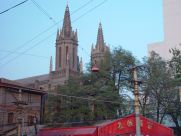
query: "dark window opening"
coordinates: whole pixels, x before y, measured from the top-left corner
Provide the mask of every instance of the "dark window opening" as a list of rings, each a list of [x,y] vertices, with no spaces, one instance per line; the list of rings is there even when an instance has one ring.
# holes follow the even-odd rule
[[[61,51],[61,47],[59,47],[59,67],[61,67],[61,53],[62,55]]]
[[[68,60],[69,59],[68,48],[66,45],[66,65]]]
[[[14,113],[8,113],[8,123],[13,123],[14,117]]]
[[[32,103],[30,102],[32,102],[32,97],[30,93],[28,93],[28,102]]]
[[[29,126],[33,125],[34,117],[34,116],[29,115],[28,118],[28,124]]]
[[[75,48],[73,48],[73,68],[75,65],[75,58],[74,60],[75,56]]]

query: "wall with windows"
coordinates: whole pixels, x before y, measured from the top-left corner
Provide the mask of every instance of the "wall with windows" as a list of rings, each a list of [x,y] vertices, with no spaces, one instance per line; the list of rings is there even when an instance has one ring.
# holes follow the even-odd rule
[[[18,101],[19,94],[18,90],[16,90],[4,87],[0,87],[0,131],[4,131],[12,128],[16,126],[16,120],[19,115],[17,113],[17,106],[13,103]],[[41,94],[36,93],[31,91],[32,90],[22,90],[22,101],[26,102],[27,105],[23,106],[24,108],[23,113],[21,116],[24,122],[24,124],[25,126],[32,125],[35,117],[36,117],[38,123],[40,122],[41,108],[42,105],[41,100],[42,99]]]

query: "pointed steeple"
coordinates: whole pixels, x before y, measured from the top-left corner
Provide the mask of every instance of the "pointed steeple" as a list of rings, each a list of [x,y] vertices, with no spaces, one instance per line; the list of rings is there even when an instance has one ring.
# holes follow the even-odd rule
[[[93,42],[92,44],[91,51],[93,51],[94,47]]]
[[[50,62],[49,73],[51,73],[53,69],[52,58],[52,57],[51,55]]]
[[[83,65],[82,56],[79,64],[80,69],[80,73],[83,73]]]
[[[104,40],[102,26],[100,21],[98,30],[97,39],[96,48],[100,50],[102,50],[104,45]]]
[[[57,29],[57,35],[56,39],[60,38],[59,37],[59,29]]]
[[[62,27],[63,32],[66,37],[70,37],[72,30],[70,16],[69,8],[67,4],[64,16],[63,29]]]

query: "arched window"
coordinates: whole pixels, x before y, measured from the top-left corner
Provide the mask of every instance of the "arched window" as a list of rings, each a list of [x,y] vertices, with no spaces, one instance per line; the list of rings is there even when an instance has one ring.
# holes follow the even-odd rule
[[[62,56],[60,55],[62,55],[61,51],[61,47],[59,47],[59,67],[61,67],[61,62]]]
[[[66,65],[68,60],[69,60],[68,47],[67,45],[66,48]]]
[[[75,48],[73,48],[73,59],[72,57],[73,61],[73,67],[75,67]]]

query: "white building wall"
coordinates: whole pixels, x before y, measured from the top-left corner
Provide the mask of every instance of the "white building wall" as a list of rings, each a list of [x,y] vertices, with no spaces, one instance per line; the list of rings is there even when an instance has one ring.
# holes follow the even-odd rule
[[[180,42],[181,40],[181,0],[163,0],[163,8],[164,12],[163,10],[164,22],[164,32],[165,40],[167,41],[176,42]]]
[[[164,27],[164,41],[162,42],[149,44],[148,47],[148,52],[154,51],[160,55],[163,59],[167,60],[171,59],[171,54],[169,53],[169,49],[173,48],[177,48],[181,49],[181,46],[178,44],[181,44],[181,0],[163,0],[163,9]]]

